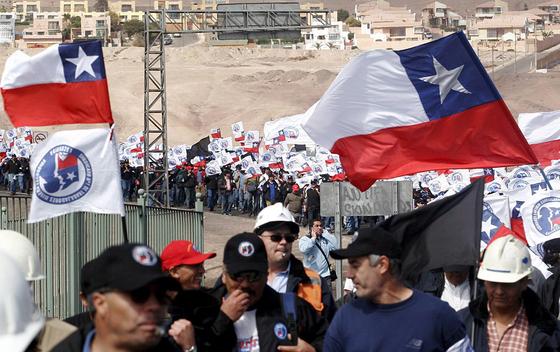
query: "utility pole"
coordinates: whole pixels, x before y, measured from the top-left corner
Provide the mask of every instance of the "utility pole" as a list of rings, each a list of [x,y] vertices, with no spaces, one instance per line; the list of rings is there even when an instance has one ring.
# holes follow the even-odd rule
[[[517,36],[515,30],[512,25],[512,31],[514,35],[514,72],[516,75],[517,71],[517,66],[516,68],[517,62],[517,45],[516,47],[517,41]]]
[[[495,67],[494,60],[494,50],[495,46],[493,43],[491,46],[491,56],[492,70],[491,72],[492,76],[492,80],[494,80]]]
[[[534,56],[535,72],[538,68],[537,64],[538,62],[538,56],[537,49],[538,51],[537,42],[537,38],[535,34],[534,41]]]

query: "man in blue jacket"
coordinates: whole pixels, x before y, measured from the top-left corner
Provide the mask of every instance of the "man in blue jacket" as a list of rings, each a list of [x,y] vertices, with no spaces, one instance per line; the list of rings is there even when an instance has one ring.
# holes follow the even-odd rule
[[[472,351],[464,326],[454,310],[446,303],[430,295],[411,289],[404,285],[400,278],[400,261],[402,249],[390,233],[377,227],[360,229],[357,238],[345,249],[331,251],[331,256],[336,259],[348,259],[348,277],[353,281],[357,298],[339,309],[332,322],[325,337],[324,350],[329,352],[404,351]]]

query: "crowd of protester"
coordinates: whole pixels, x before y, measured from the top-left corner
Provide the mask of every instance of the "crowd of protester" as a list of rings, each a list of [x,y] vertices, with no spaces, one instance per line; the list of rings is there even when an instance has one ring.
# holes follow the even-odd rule
[[[2,186],[13,195],[17,192],[30,193],[32,188],[32,180],[30,172],[29,159],[24,157],[18,157],[13,153],[10,157],[4,158],[0,164],[0,178]]]
[[[298,174],[291,174],[281,170],[274,171],[269,168],[262,168],[262,175],[249,175],[239,166],[232,169],[228,167],[223,167],[221,174],[207,176],[204,166],[193,166],[188,162],[169,171],[169,195],[171,205],[175,207],[194,208],[198,196],[206,210],[229,215],[243,215],[255,217],[266,206],[278,203],[283,204],[290,212],[298,224],[304,227],[312,226],[311,221],[320,217],[320,183],[325,182],[334,182],[339,180],[333,180],[326,174],[305,184],[297,184]],[[136,201],[138,197],[138,190],[144,187],[143,168],[130,166],[128,161],[121,161],[121,181],[124,201]],[[376,223],[381,217],[348,216],[344,218],[343,232],[352,235],[362,223]],[[425,204],[434,197],[427,188],[422,188],[414,192],[415,204],[420,205]],[[334,217],[323,217],[323,225],[332,232],[334,226]],[[155,187],[164,187],[162,182]]]
[[[80,299],[86,311],[63,321],[42,317],[33,301],[28,282],[45,279],[37,252],[30,241],[19,233],[5,230],[0,232],[0,280],[5,286],[0,298],[0,350],[13,351],[266,351],[473,351],[560,351],[559,297],[560,239],[550,240],[544,244],[545,260],[553,274],[546,280],[539,278],[526,245],[513,235],[502,236],[490,243],[483,253],[480,268],[452,266],[425,273],[413,281],[403,281],[400,269],[403,249],[390,232],[371,224],[360,227],[348,247],[341,249],[335,238],[324,228],[320,218],[311,220],[309,231],[300,235],[301,227],[288,208],[279,202],[265,207],[258,213],[253,227],[228,239],[223,250],[222,274],[215,283],[203,286],[205,263],[215,257],[217,253],[200,253],[189,240],[172,240],[159,255],[146,245],[135,243],[111,246],[81,268]],[[336,260],[348,259],[346,294],[343,301],[333,302],[330,257]],[[291,250],[296,240],[304,257],[301,261]]]

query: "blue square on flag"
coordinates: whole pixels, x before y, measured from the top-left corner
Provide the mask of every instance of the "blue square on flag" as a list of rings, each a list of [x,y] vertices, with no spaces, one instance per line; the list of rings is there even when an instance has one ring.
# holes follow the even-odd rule
[[[58,49],[63,66],[65,79],[67,83],[76,82],[93,81],[106,78],[102,49],[100,41],[88,41],[70,44],[63,44],[59,45]]]
[[[477,58],[473,56],[473,50],[466,50],[470,45],[464,36],[452,35],[427,44],[396,52],[412,83],[418,92],[420,99],[429,119],[432,120],[450,116],[480,105],[500,99],[501,97],[491,82],[489,77]]]

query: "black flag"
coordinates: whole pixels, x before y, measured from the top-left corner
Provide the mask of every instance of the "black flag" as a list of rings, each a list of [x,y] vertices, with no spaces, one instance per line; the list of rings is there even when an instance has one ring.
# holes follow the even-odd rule
[[[480,242],[484,184],[484,179],[480,178],[457,194],[445,198],[431,203],[408,213],[394,215],[377,225],[393,235],[401,245],[402,253],[402,269],[403,279],[412,279],[422,272],[454,265],[476,266],[480,255]]]
[[[214,155],[208,150],[208,146],[210,142],[209,137],[205,137],[200,140],[196,143],[191,146],[191,149],[187,150],[187,156],[188,160],[190,160],[197,156],[203,158]]]

